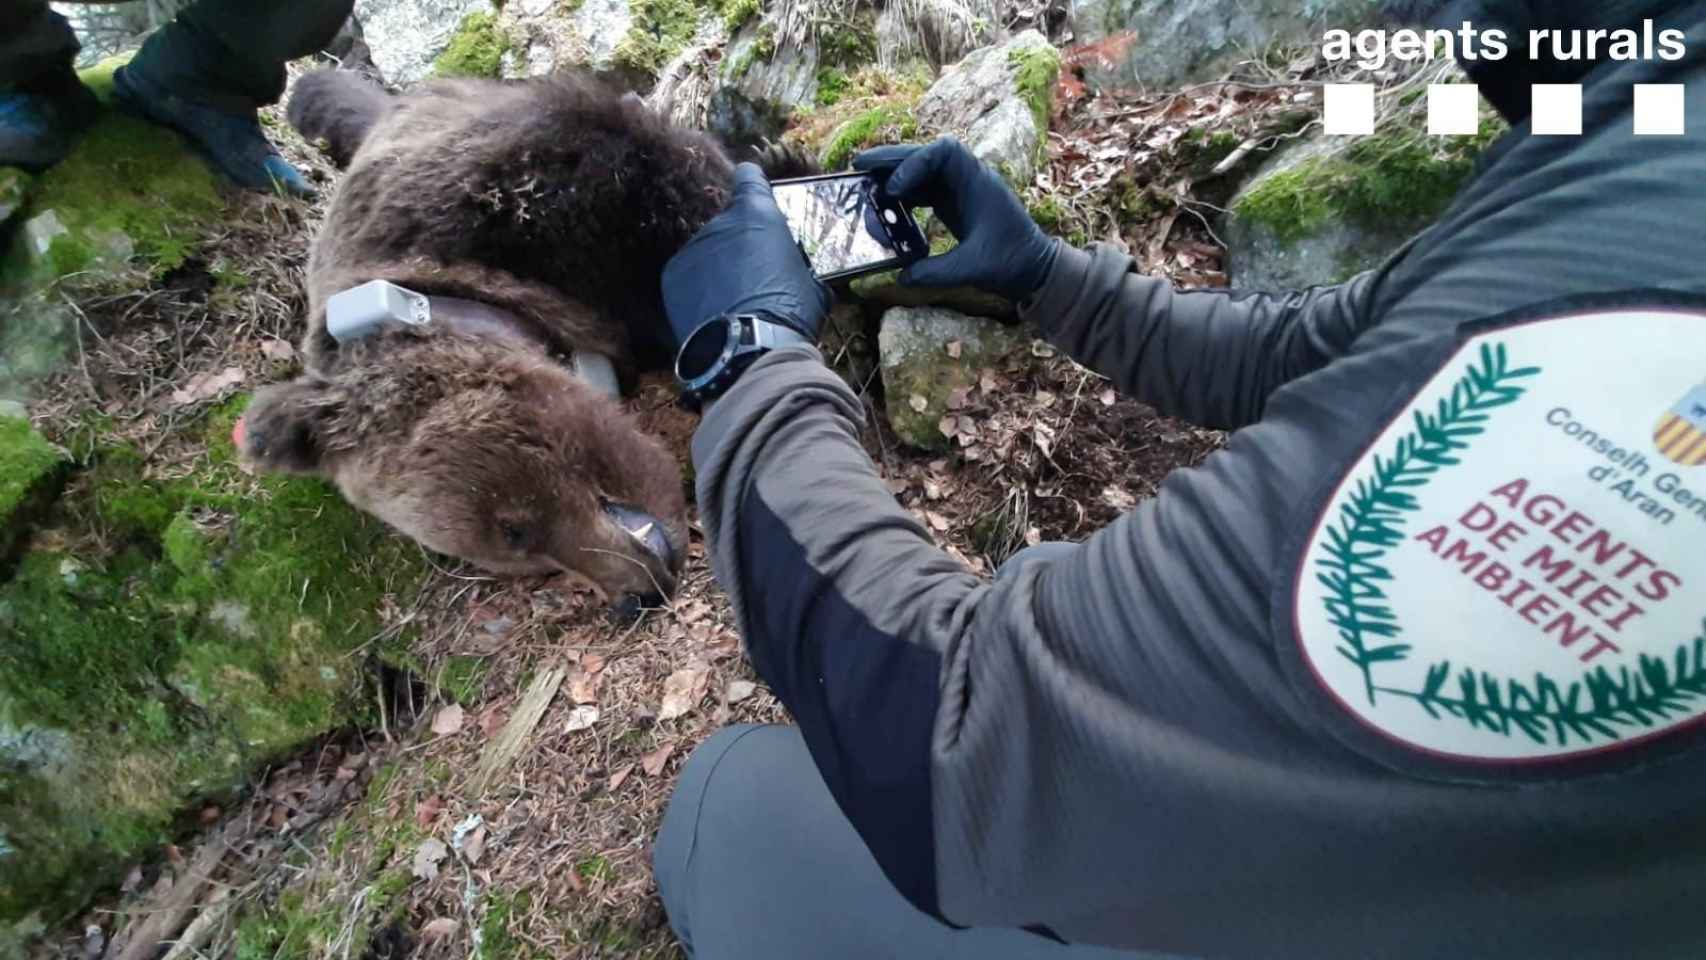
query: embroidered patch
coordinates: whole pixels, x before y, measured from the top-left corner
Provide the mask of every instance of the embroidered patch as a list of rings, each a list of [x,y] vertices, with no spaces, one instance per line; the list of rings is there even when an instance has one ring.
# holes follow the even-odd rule
[[[1293,610],[1303,657],[1320,683],[1351,713],[1383,736],[1425,752],[1472,761],[1511,762],[1565,759],[1661,735],[1706,715],[1706,314],[1632,309],[1574,314],[1473,336],[1376,439],[1333,493],[1302,558]]]

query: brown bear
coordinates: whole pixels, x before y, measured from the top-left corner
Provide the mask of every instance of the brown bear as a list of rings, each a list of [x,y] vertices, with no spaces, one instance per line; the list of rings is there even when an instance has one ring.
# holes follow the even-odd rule
[[[576,375],[572,358],[594,353],[610,359],[626,384],[638,370],[667,363],[671,346],[658,283],[666,260],[726,203],[733,164],[722,146],[704,134],[674,127],[639,101],[581,76],[525,81],[438,81],[394,98],[351,71],[324,71],[299,80],[287,112],[294,126],[347,167],[312,248],[307,277],[309,304],[304,377],[259,391],[239,426],[238,445],[246,462],[260,469],[318,474],[329,478],[352,503],[433,549],[508,575],[564,570],[583,574],[613,598],[654,596],[672,589],[684,554],[686,505],[680,471],[661,443],[643,433],[616,397]],[[327,299],[377,279],[432,297],[429,325],[389,329],[340,343],[326,331]],[[786,174],[798,159],[774,153],[769,172]]]

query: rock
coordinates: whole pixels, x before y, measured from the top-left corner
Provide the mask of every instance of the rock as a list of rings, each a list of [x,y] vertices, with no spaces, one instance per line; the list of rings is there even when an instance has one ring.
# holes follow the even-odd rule
[[[629,33],[634,17],[628,0],[582,0],[579,9],[574,13],[572,22],[579,35],[586,40],[585,64],[598,70],[610,69],[617,48]]]
[[[1026,347],[1031,339],[1023,330],[939,308],[902,308],[891,309],[883,315],[878,341],[886,409],[891,426],[904,442],[926,450],[946,449],[950,441],[940,431],[939,422],[951,412],[953,392],[974,386],[980,369],[997,364],[1004,356]]]
[[[398,85],[408,85],[431,75],[436,61],[446,50],[470,13],[495,13],[490,0],[358,0],[354,14],[360,19],[373,59],[387,80]]]
[[[1015,305],[1002,297],[971,288],[937,288],[901,285],[898,281],[898,270],[859,277],[850,283],[850,289],[860,300],[882,307],[940,307],[974,317],[1010,321],[1017,317]]]
[[[1437,218],[1472,174],[1478,154],[1498,135],[1499,128],[1487,123],[1479,137],[1435,138],[1415,129],[1400,129],[1370,137],[1316,138],[1302,141],[1269,161],[1231,198],[1221,234],[1228,247],[1227,266],[1230,284],[1235,288],[1289,290],[1340,282],[1377,265]]]
[[[909,0],[887,3],[876,22],[877,62],[889,69],[911,62],[922,61],[936,68],[960,61],[967,53],[994,42],[1005,19],[1002,0]]]
[[[815,101],[819,82],[820,55],[816,44],[778,42],[776,25],[767,19],[747,22],[729,41],[719,73],[717,88],[709,100],[708,130],[730,143],[747,144],[778,137],[794,111]]]
[[[706,129],[709,123],[711,100],[717,89],[717,77],[721,67],[724,48],[728,39],[726,26],[720,18],[709,18],[703,24],[691,43],[660,71],[655,86],[647,98],[648,105],[654,110],[668,117],[673,123],[693,129]]]
[[[109,109],[87,131],[68,158],[35,180],[24,208],[15,215],[24,219],[0,258],[0,293],[15,302],[0,310],[0,364],[0,394],[15,395],[21,381],[48,373],[68,356],[74,342],[72,324],[60,297],[35,294],[73,274],[79,286],[130,289],[146,275],[132,265],[155,273],[175,269],[196,254],[201,238],[222,213],[225,203],[219,179],[177,134]],[[110,97],[112,72],[125,61],[115,58],[82,73],[83,80],[105,100]]]
[[[16,550],[28,536],[36,519],[52,503],[64,481],[68,466],[64,451],[50,443],[34,430],[26,418],[11,415],[22,408],[8,403],[7,411],[0,412],[0,569],[4,569]]]
[[[1085,64],[1087,79],[1096,86],[1164,89],[1220,76],[1230,64],[1275,48],[1317,46],[1325,29],[1334,28],[1356,29],[1371,23],[1378,5],[1372,0],[1188,0],[1078,0],[1072,5],[1071,26],[1078,44],[1098,43],[1123,34],[1131,38],[1129,45],[1111,44],[1118,57],[1110,68],[1089,59]]]
[[[228,438],[239,407],[227,404],[206,423],[210,460],[183,478],[155,478],[135,450],[95,436],[95,458],[42,521],[57,536],[37,538],[0,581],[0,932],[33,913],[52,925],[76,914],[96,891],[117,883],[127,865],[151,857],[189,802],[242,787],[257,769],[363,717],[372,695],[355,656],[383,631],[386,598],[411,595],[428,569],[419,552],[352,508],[331,487],[313,478],[266,478],[264,497],[244,490]],[[14,476],[13,466],[0,462],[0,479]]]
[[[914,112],[919,124],[928,129],[957,136],[980,158],[996,167],[1017,188],[1032,182],[1045,142],[1060,63],[1059,54],[1037,30],[1026,30],[1003,43],[976,51],[943,73],[920,100]]]
[[[4,226],[13,216],[23,208],[27,200],[30,187],[36,178],[18,168],[0,167],[0,226]]]

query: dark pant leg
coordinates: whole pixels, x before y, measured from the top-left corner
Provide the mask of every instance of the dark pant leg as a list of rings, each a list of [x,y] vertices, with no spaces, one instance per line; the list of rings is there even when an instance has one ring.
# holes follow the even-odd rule
[[[695,751],[682,772],[655,844],[654,869],[672,927],[693,960],[878,960],[882,958],[932,958],[936,960],[1132,960],[1139,955],[1091,947],[1067,946],[1018,930],[953,930],[915,909],[893,888],[823,783],[796,728],[781,726],[736,726],[718,732]]]
[[[50,9],[46,0],[0,0],[0,91],[31,88],[46,78],[57,83],[70,69],[80,46],[67,20]]]
[[[285,90],[285,62],[316,53],[331,41],[351,12],[355,0],[199,0],[170,23],[153,33],[131,63],[133,68],[182,97],[242,112],[277,101]]]

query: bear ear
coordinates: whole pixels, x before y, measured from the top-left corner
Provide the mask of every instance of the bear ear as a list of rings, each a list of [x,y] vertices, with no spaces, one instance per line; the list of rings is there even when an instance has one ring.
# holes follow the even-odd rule
[[[312,377],[305,377],[293,382],[264,388],[258,392],[236,424],[232,438],[242,460],[264,470],[295,473],[318,473],[321,469],[327,430],[344,405],[329,383]]]

